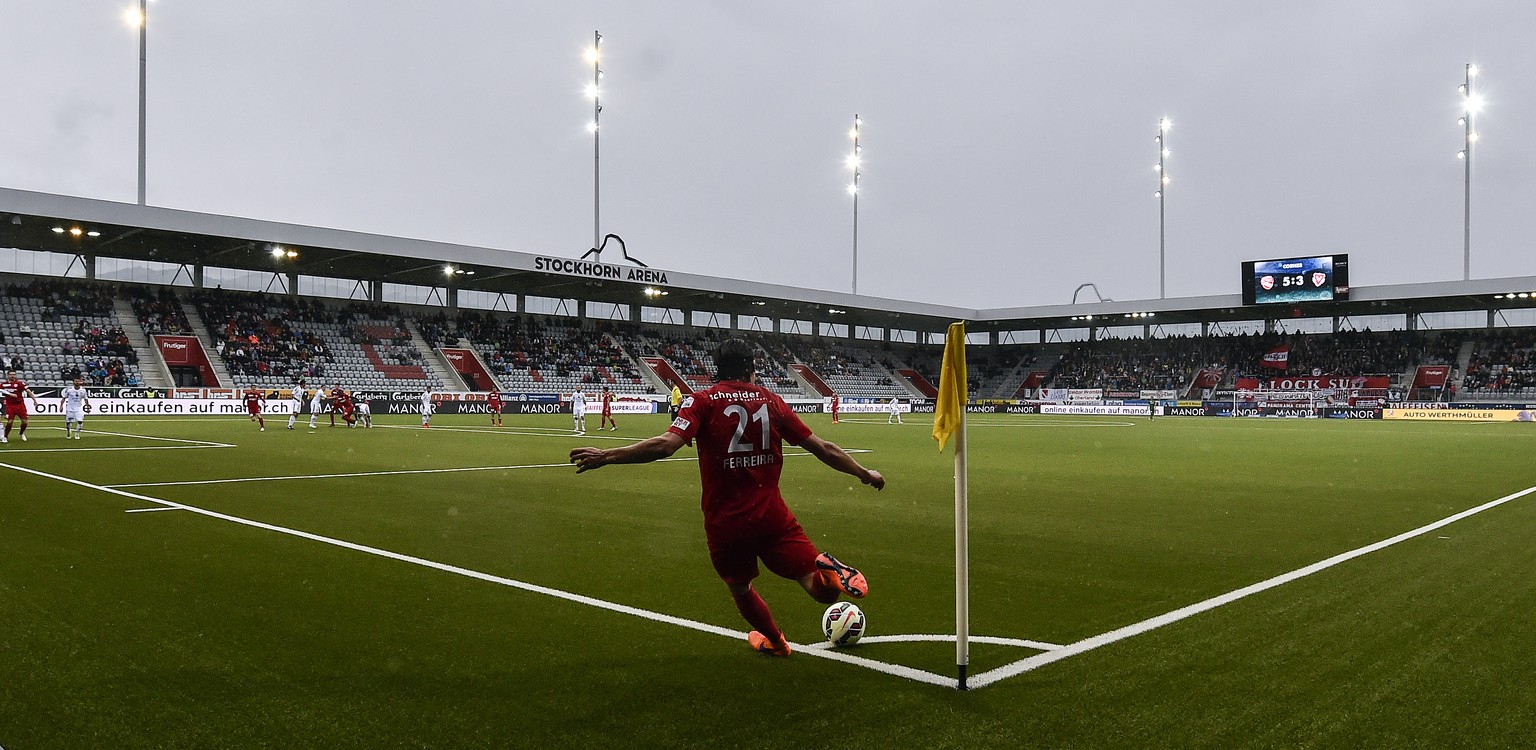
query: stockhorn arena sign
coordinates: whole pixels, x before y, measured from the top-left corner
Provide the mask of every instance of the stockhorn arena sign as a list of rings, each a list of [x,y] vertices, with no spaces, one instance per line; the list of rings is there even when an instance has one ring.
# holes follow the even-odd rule
[[[543,256],[537,256],[534,263],[534,270],[548,273],[604,280],[615,280],[651,284],[668,284],[666,272],[642,267],[623,267],[599,262]]]

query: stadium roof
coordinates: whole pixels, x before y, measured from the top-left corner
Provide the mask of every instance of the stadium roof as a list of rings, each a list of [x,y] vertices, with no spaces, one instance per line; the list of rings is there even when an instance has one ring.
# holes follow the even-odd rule
[[[1347,315],[1401,314],[1536,305],[1534,298],[1494,298],[1512,292],[1536,293],[1536,277],[1426,283],[1352,288],[1349,301],[1260,308],[1243,305],[1238,294],[1136,301],[1117,301],[988,309],[973,309],[731,279],[647,267],[621,259],[618,247],[606,249],[604,262],[307,226],[12,189],[0,188],[0,247],[229,268],[270,273],[296,274],[488,291],[769,317],[823,321],[936,332],[955,319],[973,321],[972,331],[1033,329]],[[297,258],[273,258],[274,245],[297,251]],[[666,297],[646,297],[646,287],[667,291]],[[444,274],[445,264],[463,270],[464,274]],[[1149,312],[1156,318],[1132,317]]]

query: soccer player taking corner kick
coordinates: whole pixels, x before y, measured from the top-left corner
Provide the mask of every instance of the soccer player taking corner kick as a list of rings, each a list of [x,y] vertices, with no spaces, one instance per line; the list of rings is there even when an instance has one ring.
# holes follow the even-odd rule
[[[759,559],[774,574],[797,581],[814,600],[828,605],[843,595],[858,599],[868,595],[865,575],[824,552],[819,553],[783,500],[779,487],[783,456],[781,441],[802,447],[830,467],[879,490],[886,485],[881,473],[865,468],[836,445],[815,436],[778,396],[754,383],[753,347],[741,338],[723,341],[713,355],[718,369],[718,383],[685,399],[675,420],[663,434],[615,450],[586,447],[571,450],[570,458],[580,473],[611,464],[646,463],[669,457],[685,444],[697,440],[706,536],[711,560],[745,620],[753,627],[747,642],[755,651],[788,657],[791,646],[776,625],[769,607],[751,585],[759,573]]]

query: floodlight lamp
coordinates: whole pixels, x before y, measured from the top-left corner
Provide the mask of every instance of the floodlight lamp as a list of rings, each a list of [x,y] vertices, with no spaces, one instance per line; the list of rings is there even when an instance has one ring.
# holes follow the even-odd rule
[[[1159,120],[1159,129],[1160,133],[1167,132],[1171,127],[1171,121],[1165,117]]]
[[[600,59],[600,50],[595,46],[593,47],[589,47],[586,51],[586,57],[587,61],[596,64]]]
[[[280,258],[284,257],[285,253],[284,248],[274,246],[270,252],[273,258]]]
[[[1530,293],[1521,293],[1520,292],[1519,297],[1523,299],[1531,297]]]
[[[858,191],[858,186],[855,184],[851,184],[847,186],[847,190],[848,194],[853,195],[857,195]]]
[[[86,232],[87,236],[93,238],[101,236],[101,232],[93,230]]]
[[[598,123],[594,122],[589,122],[586,126],[587,132],[592,133],[596,133],[599,128]]]
[[[124,11],[124,19],[127,24],[136,29],[144,26],[146,22],[145,15],[140,12],[138,8],[131,8]]]
[[[1161,171],[1162,169],[1162,165],[1160,164],[1154,164],[1152,168],[1156,171]]]
[[[1166,185],[1170,183],[1170,179],[1165,173],[1161,179],[1161,184]]]
[[[1493,295],[1493,299],[1500,299],[1504,298],[1504,295],[1500,294],[1495,294],[1497,295]]]
[[[1458,118],[1457,123],[1458,125],[1465,126],[1467,123],[1467,118],[1464,116]]]
[[[1476,132],[1472,132],[1467,135],[1468,142],[1476,142],[1479,138],[1479,134]]]
[[[1164,147],[1161,151],[1161,155],[1165,158],[1171,156],[1171,151]]]
[[[1465,159],[1467,153],[1465,149],[1458,151],[1457,156],[1458,159]]]
[[[1469,114],[1474,114],[1480,111],[1483,105],[1483,98],[1479,95],[1469,95],[1466,100],[1466,112]]]
[[[1162,196],[1162,191],[1158,190],[1160,191],[1155,191],[1154,196],[1154,197],[1159,198],[1163,197]]]
[[[1478,66],[1474,64],[1469,65],[1466,72],[1469,77],[1475,77],[1479,74],[1480,70]]]
[[[66,230],[60,226],[52,227],[52,231],[57,234],[63,234]]]
[[[1154,141],[1159,144],[1162,143],[1162,137],[1160,133],[1159,135],[1158,135],[1154,137]]]
[[[69,231],[70,234],[75,237],[79,237],[83,234],[83,230],[78,227],[72,227]]]
[[[846,165],[850,168],[858,168],[860,165],[860,160],[859,155],[856,154],[846,157]]]
[[[294,259],[298,257],[297,251],[291,250],[287,250],[285,254],[288,259]]]
[[[455,271],[454,267],[450,265],[446,265],[442,268],[445,275],[454,275]]]
[[[585,89],[585,95],[589,98],[595,99],[599,97],[600,93],[598,86],[595,84],[588,84]]]

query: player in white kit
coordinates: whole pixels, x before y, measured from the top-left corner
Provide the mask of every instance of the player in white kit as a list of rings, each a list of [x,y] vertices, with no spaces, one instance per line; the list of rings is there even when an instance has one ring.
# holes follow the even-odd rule
[[[354,405],[357,422],[359,422],[366,428],[372,428],[371,412],[371,408],[367,400],[363,399],[356,399]]]
[[[899,399],[893,397],[888,405],[889,413],[888,420],[888,424],[902,424]]]
[[[287,429],[293,430],[298,416],[302,410],[305,400],[305,388],[302,382],[292,388],[290,399],[290,418],[287,425]]]
[[[421,396],[422,428],[430,428],[430,421],[434,408],[432,388],[428,386]]]
[[[88,393],[83,387],[83,379],[77,377],[71,385],[64,388],[61,393],[61,403],[64,413],[66,425],[66,439],[80,439],[83,428],[84,415],[89,409]]]
[[[585,435],[585,422],[586,400],[585,393],[579,389],[572,393],[571,400],[574,427],[576,435]]]
[[[325,391],[323,387],[317,387],[312,393],[310,397],[310,404],[311,412],[308,427],[311,429],[316,429],[316,422],[324,407],[324,395]]]

